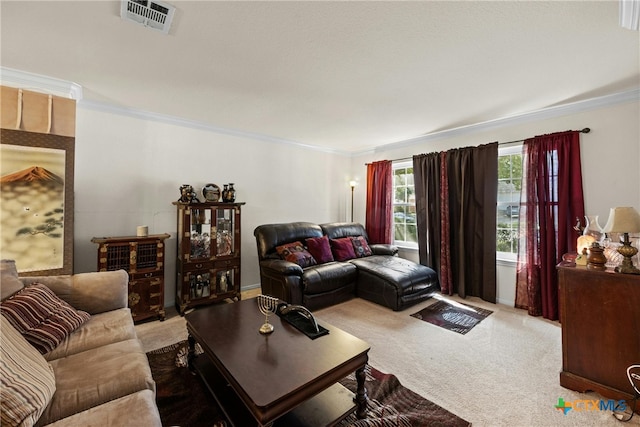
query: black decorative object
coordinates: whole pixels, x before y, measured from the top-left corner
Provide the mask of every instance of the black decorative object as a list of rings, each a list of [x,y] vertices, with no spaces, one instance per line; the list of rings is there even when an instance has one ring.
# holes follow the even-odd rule
[[[236,191],[234,187],[234,183],[224,184],[224,189],[222,192],[222,201],[225,202],[231,203],[235,202],[236,196]]]
[[[187,184],[185,184],[180,186],[180,197],[177,202],[186,203],[199,203],[199,200],[192,186]]]
[[[223,202],[227,202],[228,196],[228,184],[224,184],[224,188],[222,191],[222,198]]]

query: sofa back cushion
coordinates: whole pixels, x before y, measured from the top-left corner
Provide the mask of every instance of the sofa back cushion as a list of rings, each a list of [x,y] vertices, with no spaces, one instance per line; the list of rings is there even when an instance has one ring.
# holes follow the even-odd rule
[[[336,239],[340,238],[349,237],[363,236],[368,243],[368,236],[365,229],[363,225],[359,223],[327,223],[325,224],[321,224],[320,226],[324,233],[330,239]]]
[[[57,296],[75,308],[86,312],[92,315],[128,307],[128,290],[129,274],[124,270],[111,271],[91,272],[68,275],[21,277],[20,280],[27,286],[34,283],[40,283],[52,290]]]
[[[260,225],[254,231],[254,236],[256,240],[259,261],[270,258],[275,259],[281,258],[277,253],[277,247],[289,243],[298,241],[303,242],[308,238],[321,237],[323,233],[319,225],[307,222],[294,222],[292,223],[270,224]]]
[[[48,288],[41,284],[34,284],[24,288],[13,296],[0,304],[0,311],[3,317],[7,319],[40,353],[44,354],[54,349],[70,334],[90,318],[89,314],[83,311],[76,310],[67,303],[59,298]]]
[[[2,387],[0,387],[0,403],[1,425],[6,426],[31,426],[35,424],[51,400],[56,390],[56,385],[53,370],[40,353],[31,345],[21,335],[9,322],[4,316],[0,316],[0,327],[2,332],[0,336],[0,376],[2,380]]]

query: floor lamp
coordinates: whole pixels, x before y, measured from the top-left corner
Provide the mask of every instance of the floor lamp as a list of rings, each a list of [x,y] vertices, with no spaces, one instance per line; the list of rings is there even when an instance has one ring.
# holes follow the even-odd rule
[[[351,222],[353,222],[354,218],[354,190],[356,185],[356,181],[353,180],[349,182],[351,189]]]

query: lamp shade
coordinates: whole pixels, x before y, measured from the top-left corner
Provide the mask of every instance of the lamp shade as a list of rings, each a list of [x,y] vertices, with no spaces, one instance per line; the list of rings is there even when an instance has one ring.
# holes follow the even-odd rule
[[[607,223],[604,227],[604,231],[608,233],[636,233],[640,232],[640,214],[632,207],[617,207],[611,209]]]

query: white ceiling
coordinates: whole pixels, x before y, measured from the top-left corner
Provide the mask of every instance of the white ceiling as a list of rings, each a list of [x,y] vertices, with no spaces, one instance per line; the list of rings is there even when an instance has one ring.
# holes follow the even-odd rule
[[[640,88],[640,32],[619,27],[618,1],[505,1],[321,2],[167,1],[178,9],[168,35],[120,19],[120,2],[0,1],[1,24],[1,66],[75,82],[83,87],[83,99],[191,120],[211,126],[353,153],[435,132],[540,110],[545,108]]]

